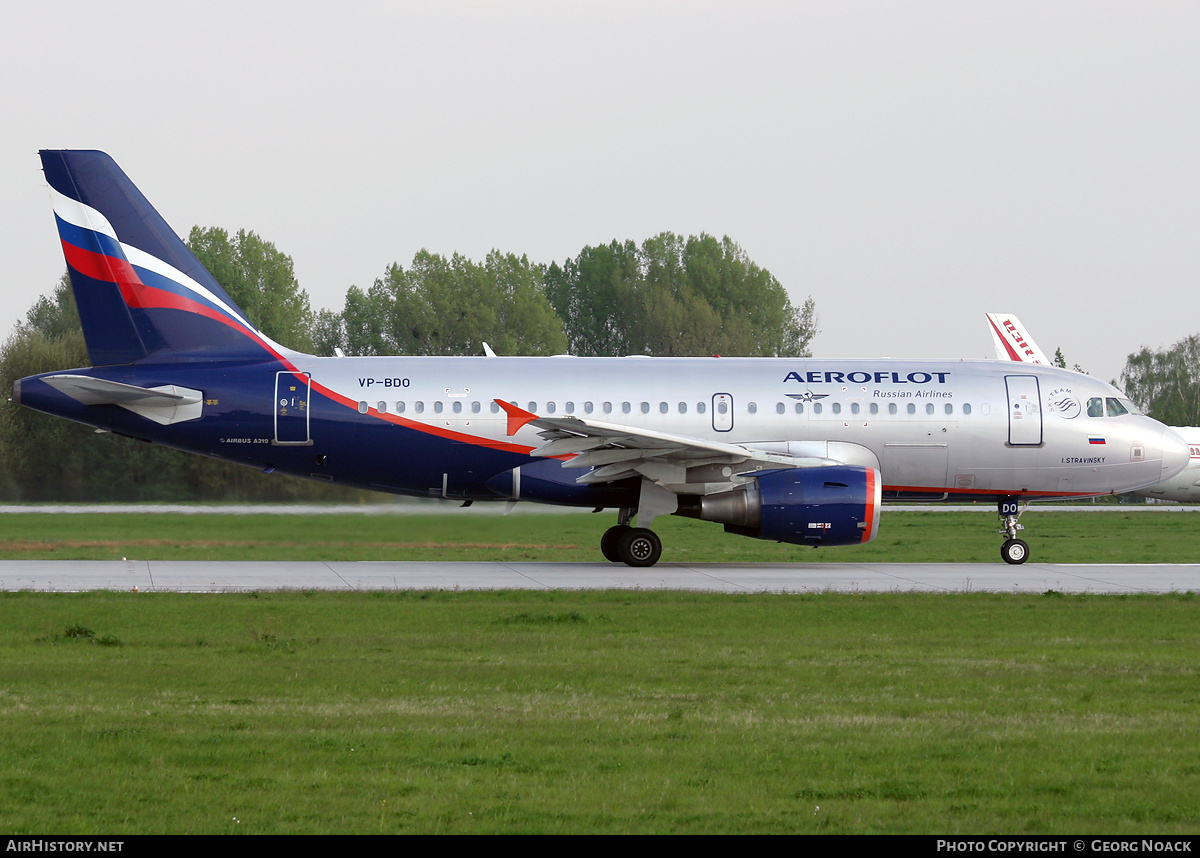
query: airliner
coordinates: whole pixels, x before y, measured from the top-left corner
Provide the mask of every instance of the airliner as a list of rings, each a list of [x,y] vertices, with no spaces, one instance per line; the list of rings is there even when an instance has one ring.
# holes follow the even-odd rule
[[[1163,482],[1135,491],[1139,495],[1153,499],[1192,503],[1200,502],[1200,426],[1172,427],[1189,445],[1190,459],[1188,465],[1181,471]],[[1011,314],[986,314],[993,339],[997,359],[1048,365],[1048,361],[1018,318]]]
[[[14,382],[13,402],[101,429],[263,470],[397,494],[462,501],[530,501],[618,512],[599,542],[605,559],[643,568],[658,562],[663,545],[651,527],[657,517],[671,514],[719,523],[731,534],[812,547],[867,544],[877,536],[883,497],[977,497],[997,503],[1004,561],[1019,564],[1029,557],[1019,518],[1029,500],[1104,495],[1151,486],[1179,472],[1188,463],[1188,447],[1175,432],[1136,411],[1115,388],[1083,375],[1047,366],[1002,364],[996,361],[772,358],[530,357],[392,357],[312,356],[277,344],[256,328],[109,156],[97,151],[57,150],[40,153],[92,366],[34,375]],[[1093,400],[1120,405],[1094,417],[1086,409]]]

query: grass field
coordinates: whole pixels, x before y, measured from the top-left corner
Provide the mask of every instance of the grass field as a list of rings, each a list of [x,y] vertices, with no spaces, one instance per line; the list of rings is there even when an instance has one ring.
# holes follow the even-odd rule
[[[1189,595],[1131,598],[996,595],[748,596],[660,593],[440,593],[344,594],[11,594],[0,599],[0,827],[11,833],[594,832],[833,832],[1194,833],[1200,812],[1200,743],[1197,602]]]
[[[225,593],[224,595],[0,593],[0,828],[11,833],[211,833],[626,832],[1193,833],[1200,821],[1200,600],[1189,594],[1136,597],[990,594],[732,595],[656,592],[521,592]],[[537,558],[598,560],[595,542],[609,516],[145,516],[0,516],[0,556],[255,559]],[[1036,559],[1048,561],[1198,562],[1200,515],[1108,512],[1027,514]],[[878,542],[861,548],[821,550],[819,559],[998,560],[993,515],[885,512]],[[813,551],[727,536],[715,525],[663,518],[666,560],[795,562]]]
[[[613,513],[498,516],[471,509],[431,515],[371,515],[73,514],[17,514],[0,516],[0,559],[74,559],[329,560],[539,560],[600,562],[599,537],[615,520]],[[884,509],[877,540],[865,546],[813,549],[726,535],[718,524],[667,516],[654,521],[664,545],[663,562],[913,562],[999,562],[1000,539],[995,514],[972,512],[909,512]],[[1200,562],[1200,514],[1172,512],[1077,512],[1041,511],[1034,506],[1022,519],[1034,562]]]

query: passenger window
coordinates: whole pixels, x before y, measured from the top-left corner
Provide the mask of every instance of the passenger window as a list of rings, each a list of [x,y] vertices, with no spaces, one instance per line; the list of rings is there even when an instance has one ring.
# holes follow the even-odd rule
[[[646,414],[650,412],[650,404],[644,401],[640,403],[640,407],[641,413]]]
[[[369,408],[368,403],[364,401],[360,401],[358,404],[358,411],[363,414],[367,413]]]
[[[385,401],[381,401],[377,403],[377,410],[382,414],[387,412],[387,405]]]
[[[697,402],[697,412],[702,414],[706,412],[706,403],[702,402]]]
[[[481,409],[481,403],[477,401],[473,401],[471,409],[472,413],[476,413],[476,414],[480,413]]]
[[[546,413],[553,414],[556,412],[556,404],[552,401],[546,403]]]
[[[804,411],[804,404],[801,402],[797,402],[794,409],[796,414],[802,414]]]
[[[603,413],[608,414],[612,412],[613,407],[611,402],[604,402],[602,407]]]
[[[398,401],[396,404],[396,413],[401,414],[405,412],[405,403],[402,401]]]
[[[934,414],[935,409],[933,403],[926,403],[926,413],[931,415]]]
[[[962,410],[964,415],[970,415],[972,412],[972,408],[970,404],[964,404]]]
[[[629,414],[631,411],[631,404],[628,402],[623,402],[621,407],[622,413]]]
[[[821,403],[814,403],[813,410],[813,414],[821,414],[823,410],[823,407]]]
[[[587,414],[591,414],[593,411],[593,404],[590,400],[584,403],[584,412]]]
[[[878,414],[879,410],[879,407],[877,403],[870,403],[869,408],[869,412],[873,415]]]
[[[832,413],[837,414],[841,413],[841,403],[832,403]]]
[[[946,414],[949,415],[953,414],[953,404],[946,404],[944,409]]]
[[[678,409],[680,414],[684,414],[687,413],[687,406],[686,402],[678,402]]]
[[[897,414],[898,409],[896,403],[889,403],[888,410],[889,414],[893,415]]]
[[[859,403],[851,403],[851,413],[856,415],[860,413],[860,407]]]
[[[569,415],[574,413],[575,408],[575,404],[569,400],[565,405],[565,413]]]
[[[916,407],[914,403],[908,403],[907,408],[907,413],[911,415],[916,413]]]
[[[424,412],[424,405],[423,401],[417,401],[415,404],[415,410],[418,414]]]
[[[747,405],[747,410],[749,414],[755,414],[757,411],[757,405],[753,402],[749,402]]]
[[[461,413],[462,409],[462,402],[457,400],[452,403],[452,409],[454,413]]]
[[[497,414],[501,411],[500,405],[494,401],[490,403],[490,410],[492,414]]]
[[[434,402],[433,407],[435,413],[442,413],[444,406],[443,402],[439,400]]]
[[[783,402],[778,403],[776,408],[777,414],[785,414],[785,406]]]
[[[664,401],[665,402],[661,402],[659,407],[660,413],[665,414],[669,413],[669,407],[668,403]]]

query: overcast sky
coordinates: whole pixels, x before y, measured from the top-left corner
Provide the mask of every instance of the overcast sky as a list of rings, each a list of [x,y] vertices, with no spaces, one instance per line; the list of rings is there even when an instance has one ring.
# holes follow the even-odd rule
[[[12,326],[65,269],[36,152],[40,147],[108,150],[179,233],[196,224],[252,229],[290,255],[314,306],[340,309],[347,286],[367,287],[392,262],[408,263],[419,248],[480,259],[492,248],[558,261],[615,238],[640,241],[661,231],[729,235],[783,283],[796,303],[814,297],[823,329],[812,348],[821,357],[991,357],[984,312],[1016,312],[1043,347],[1107,380],[1118,375],[1129,351],[1170,344],[1200,330],[1200,8],[1193,2],[579,2],[72,2],[40,1],[0,5],[0,213],[6,270],[0,286],[0,329]]]

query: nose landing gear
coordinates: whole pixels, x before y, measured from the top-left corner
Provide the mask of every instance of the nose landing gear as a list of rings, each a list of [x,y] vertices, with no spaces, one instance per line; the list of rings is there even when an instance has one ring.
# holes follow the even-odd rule
[[[1018,520],[1028,505],[1021,509],[1017,500],[1012,498],[1001,498],[998,503],[998,516],[1001,522],[1000,534],[1007,537],[1001,548],[1001,557],[1006,563],[1015,565],[1024,563],[1028,559],[1029,549],[1028,544],[1015,535],[1025,527]]]

